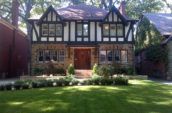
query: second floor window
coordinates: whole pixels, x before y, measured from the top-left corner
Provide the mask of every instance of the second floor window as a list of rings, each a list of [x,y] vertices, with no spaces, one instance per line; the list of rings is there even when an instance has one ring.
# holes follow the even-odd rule
[[[62,24],[42,24],[42,36],[62,36]]]
[[[77,29],[76,33],[77,31],[77,36],[88,36],[88,32],[89,28],[88,30],[88,24],[86,23],[77,23]]]
[[[115,36],[119,37],[117,36],[123,36],[124,31],[123,28],[123,24],[103,24],[102,31],[103,29],[102,33],[103,31],[103,36],[106,37],[106,36],[109,37],[109,36],[112,37],[117,37]]]

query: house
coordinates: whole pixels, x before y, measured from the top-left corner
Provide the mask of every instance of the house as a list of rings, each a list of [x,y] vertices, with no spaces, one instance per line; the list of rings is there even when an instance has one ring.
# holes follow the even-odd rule
[[[51,60],[56,67],[60,67],[65,68],[70,64],[74,65],[75,69],[91,69],[95,63],[100,65],[113,64],[117,64],[120,66],[133,66],[133,46],[134,42],[133,37],[134,39],[133,32],[134,28],[133,27],[136,21],[128,18],[125,14],[125,12],[122,8],[126,6],[120,6],[119,11],[114,5],[109,11],[93,6],[84,4],[80,4],[78,5],[74,5],[63,8],[57,9],[50,6],[40,18],[36,19],[30,18],[29,22],[32,26],[31,41],[32,39],[31,52],[31,70],[38,67],[45,67],[47,62]]]
[[[171,79],[172,77],[172,41],[171,43],[172,35],[172,14],[156,13],[144,13],[139,22],[139,26],[140,25],[146,26],[145,25],[144,21],[142,24],[142,21],[146,20],[150,24],[146,24],[153,27],[150,28],[150,33],[145,39],[152,45],[158,43],[162,45],[162,48],[167,47],[168,55],[168,66],[166,66],[165,62],[156,63],[152,63],[152,62],[146,60],[145,53],[147,49],[143,48],[139,53],[139,54],[136,55],[137,61],[136,67],[139,69],[141,75],[142,74],[149,74],[147,75],[153,74],[157,74],[154,76],[157,76],[163,78]],[[142,32],[146,32],[143,30],[139,31]],[[146,31],[148,31],[147,29]]]
[[[22,31],[11,24],[2,19],[0,19],[0,78],[4,78],[15,77],[28,73],[28,67],[29,49],[29,45],[27,37]]]

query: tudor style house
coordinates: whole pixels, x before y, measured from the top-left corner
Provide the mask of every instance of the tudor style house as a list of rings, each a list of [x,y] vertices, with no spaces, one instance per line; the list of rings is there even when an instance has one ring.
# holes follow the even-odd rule
[[[119,66],[133,66],[133,44],[134,42],[133,27],[136,21],[128,18],[125,14],[125,12],[122,8],[125,6],[121,6],[119,10],[114,6],[108,11],[97,7],[84,4],[75,5],[69,6],[65,8],[56,9],[51,6],[47,9],[45,13],[38,19],[29,19],[29,23],[32,25],[31,40],[32,43],[31,48],[31,65],[32,71],[36,67],[41,67],[45,66],[48,61],[53,61],[54,65],[58,67],[66,68],[69,64],[73,64],[76,69],[91,69],[95,63],[100,65],[109,64],[119,64]]]

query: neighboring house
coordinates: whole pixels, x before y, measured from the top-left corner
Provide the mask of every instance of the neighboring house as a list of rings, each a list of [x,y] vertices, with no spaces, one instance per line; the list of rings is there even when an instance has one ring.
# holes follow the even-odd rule
[[[154,76],[158,76],[164,78],[168,78],[168,79],[172,78],[172,40],[171,42],[172,36],[172,14],[154,13],[145,13],[140,20],[140,23],[143,19],[147,19],[150,23],[150,25],[154,26],[155,30],[159,32],[157,34],[161,36],[155,37],[153,36],[151,37],[156,39],[162,46],[162,47],[166,46],[168,49],[167,48],[168,54],[168,62],[167,67],[165,66],[166,64],[162,62],[160,63],[153,63],[149,61],[147,61],[145,55],[146,49],[141,50],[137,56],[136,55],[137,61],[136,66],[141,74],[149,74],[149,75],[153,73],[157,75]],[[145,31],[140,31],[143,32]],[[157,32],[152,32],[155,33]],[[150,33],[152,33],[151,31]],[[147,38],[149,38],[148,36]]]
[[[83,4],[78,4],[80,5],[75,5],[64,8],[56,9],[51,6],[47,9],[43,15],[38,19],[29,19],[29,22],[32,26],[32,31],[31,36],[32,42],[31,49],[32,47],[31,53],[32,51],[31,58],[31,66],[32,70],[37,67],[45,67],[47,62],[51,60],[56,67],[60,67],[65,68],[70,64],[74,65],[75,69],[91,69],[95,63],[100,64],[117,64],[120,66],[133,66],[133,47],[134,39],[133,32],[134,28],[133,27],[136,21],[128,18],[124,13],[124,9],[121,9],[121,12],[114,6],[108,11],[102,9],[97,7]]]
[[[4,78],[15,77],[28,73],[28,67],[29,49],[29,45],[26,34],[25,34],[20,30],[7,22],[5,20],[1,19],[0,20],[0,78]]]

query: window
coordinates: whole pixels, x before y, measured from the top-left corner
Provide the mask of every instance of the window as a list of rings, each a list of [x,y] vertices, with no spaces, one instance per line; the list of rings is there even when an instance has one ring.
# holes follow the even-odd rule
[[[56,36],[62,36],[62,24],[56,24]]]
[[[87,36],[88,36],[88,24],[83,24],[83,32],[84,34],[82,35]]]
[[[111,24],[110,27],[110,36],[116,36],[116,24]]]
[[[62,24],[42,24],[42,36],[62,36]]]
[[[112,63],[114,61],[116,63],[121,63],[119,62],[123,63],[127,63],[127,51],[125,50],[113,50],[115,51],[111,50],[102,50],[100,51],[100,55],[99,59],[100,63]]]
[[[82,24],[77,24],[77,34],[78,36],[82,36]]]
[[[60,50],[59,53],[59,62],[64,62],[65,54],[64,50]]]
[[[119,62],[120,60],[120,50],[115,50],[114,53],[114,58],[115,62]]]
[[[88,36],[88,32],[89,28],[88,30],[88,24],[86,23],[77,23],[77,36]]]
[[[123,25],[121,24],[117,24],[117,36],[123,36]]]
[[[50,54],[51,60],[56,61],[57,61],[57,51],[53,50],[49,52],[51,53]]]
[[[100,63],[105,63],[106,61],[106,51],[100,51]]]
[[[103,36],[108,36],[109,34],[109,24],[103,24]]]
[[[107,51],[107,60],[110,64],[113,60],[112,53],[112,51]]]
[[[64,62],[65,56],[65,51],[63,50],[39,50],[38,53],[38,60],[39,62],[50,61],[50,60],[56,62]]]
[[[46,50],[44,54],[45,54],[45,61],[50,61],[50,51],[48,50]]]
[[[126,63],[127,61],[127,51],[125,50],[121,50],[121,61],[122,63]]]
[[[38,55],[39,54],[38,60],[40,61],[40,62],[44,60],[43,57],[43,51],[39,51]]]
[[[49,36],[55,36],[55,24],[49,24]]]
[[[48,36],[48,24],[42,24],[42,35],[44,36]]]
[[[103,34],[104,37],[109,36],[107,37],[111,36],[109,37],[114,37],[119,36],[119,37],[124,35],[123,32],[124,34],[123,28],[123,24],[113,24],[107,23],[109,24],[103,24],[103,32],[102,30]]]

